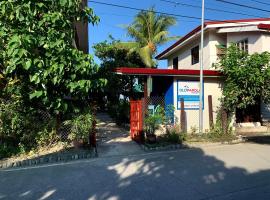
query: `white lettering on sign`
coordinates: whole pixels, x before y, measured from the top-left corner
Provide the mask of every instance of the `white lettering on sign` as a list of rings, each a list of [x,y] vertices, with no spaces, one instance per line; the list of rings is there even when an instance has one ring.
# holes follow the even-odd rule
[[[185,100],[184,101],[184,109],[197,110],[199,109],[200,95],[200,82],[198,81],[179,81],[181,80],[177,81],[177,108],[178,110],[181,109],[181,99]]]

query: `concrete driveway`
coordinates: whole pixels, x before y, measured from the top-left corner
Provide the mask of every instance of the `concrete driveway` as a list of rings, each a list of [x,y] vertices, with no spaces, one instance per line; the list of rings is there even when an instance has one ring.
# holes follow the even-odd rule
[[[137,143],[133,141],[130,136],[129,130],[126,130],[120,127],[111,119],[107,113],[98,113],[97,116],[98,121],[97,128],[98,153],[99,157],[120,156],[125,156],[137,154],[140,154],[144,152]]]
[[[0,171],[0,199],[38,199],[42,200],[47,199],[87,199],[96,200],[107,199],[111,200],[142,199],[151,199],[155,200],[162,199],[175,199],[179,200],[188,199],[253,199],[270,199],[270,145],[248,144],[239,144],[237,145],[219,146],[188,150],[181,150],[173,152],[168,152],[141,154],[130,156],[114,156],[92,160],[32,168],[22,169],[7,171]]]

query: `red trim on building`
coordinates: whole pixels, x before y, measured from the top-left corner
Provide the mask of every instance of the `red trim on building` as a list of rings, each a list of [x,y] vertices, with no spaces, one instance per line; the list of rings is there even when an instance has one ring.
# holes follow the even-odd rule
[[[266,21],[270,21],[270,18],[249,18],[251,19],[246,19],[234,20],[230,20],[214,21],[210,21],[206,22],[208,26],[209,25],[218,24],[233,23],[249,22],[255,22]]]
[[[178,70],[174,69],[162,69],[144,68],[133,68],[124,67],[120,68],[117,68],[113,71],[117,73],[117,74],[130,75],[143,75],[162,76],[199,76],[200,74],[200,70],[192,70],[182,69]],[[204,76],[205,76],[219,77],[223,75],[220,72],[212,70],[204,70],[203,72]]]
[[[270,24],[259,24],[257,27],[259,28],[257,29],[270,30]]]
[[[161,59],[162,55],[163,56],[176,47],[187,39],[199,32],[201,31],[201,26],[199,26],[197,27],[187,34],[172,45],[166,49],[158,55],[157,54],[156,59]],[[270,18],[254,18],[252,19],[231,20],[215,21],[210,21],[205,23],[205,28],[208,25],[220,24],[233,23],[239,23],[250,22],[254,22],[259,21],[257,22],[264,21],[270,21]]]
[[[180,39],[175,43],[171,46],[158,55],[157,54],[156,59],[159,59],[167,53],[176,47],[190,37],[194,35],[200,31],[201,29],[201,25],[197,27],[190,32],[186,35]]]

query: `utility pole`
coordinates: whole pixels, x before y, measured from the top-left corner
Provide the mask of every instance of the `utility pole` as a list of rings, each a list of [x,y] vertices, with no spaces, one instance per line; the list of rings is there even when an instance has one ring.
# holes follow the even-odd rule
[[[203,134],[203,61],[204,37],[204,29],[205,11],[205,2],[206,1],[202,0],[202,9],[201,26],[201,43],[200,52],[201,50],[200,59],[200,95],[199,112],[199,133],[202,134]]]

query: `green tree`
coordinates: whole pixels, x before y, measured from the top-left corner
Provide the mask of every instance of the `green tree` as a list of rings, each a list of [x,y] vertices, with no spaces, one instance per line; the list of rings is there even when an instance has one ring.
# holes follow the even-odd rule
[[[250,55],[243,51],[239,50],[235,44],[232,44],[227,50],[226,54],[220,61],[216,66],[224,75],[223,98],[223,104],[227,110],[233,112],[237,109],[245,109],[258,103],[262,100],[263,102],[268,103],[270,102],[270,52],[257,53]]]
[[[176,20],[174,17],[161,14],[157,14],[153,7],[147,11],[142,11],[137,14],[134,19],[133,23],[127,26],[127,31],[129,36],[135,40],[132,42],[121,43],[118,45],[123,45],[129,47],[132,51],[136,51],[140,56],[145,66],[150,67],[155,67],[156,63],[154,60],[154,56],[157,52],[157,47],[169,41],[178,38],[176,37],[169,37],[168,34],[169,34],[168,29],[172,26],[176,24]]]
[[[111,38],[111,41],[105,41],[97,44],[93,47],[95,50],[95,55],[101,60],[101,64],[99,74],[100,78],[105,78],[108,80],[107,84],[103,89],[103,93],[99,93],[103,96],[107,96],[109,101],[113,103],[118,102],[121,94],[125,96],[129,96],[131,91],[130,90],[132,87],[132,77],[128,76],[120,76],[114,73],[113,70],[118,67],[138,67],[145,66],[141,60],[139,55],[134,51],[130,51],[128,47],[123,46],[119,46],[120,41]]]
[[[90,92],[105,84],[105,80],[97,77],[98,67],[94,62],[92,56],[85,54],[74,47],[75,30],[74,23],[82,21],[86,23],[89,22],[93,24],[97,23],[99,19],[90,8],[82,6],[82,0],[61,0],[57,1],[53,0],[40,1],[24,0],[18,1],[2,0],[0,4],[0,85],[4,85],[4,91],[7,92],[12,88],[19,88],[18,92],[22,97],[23,101],[32,106],[36,104],[50,110],[54,114],[66,111],[72,107],[69,100],[67,102],[65,97],[70,97],[81,100],[85,100]]]

